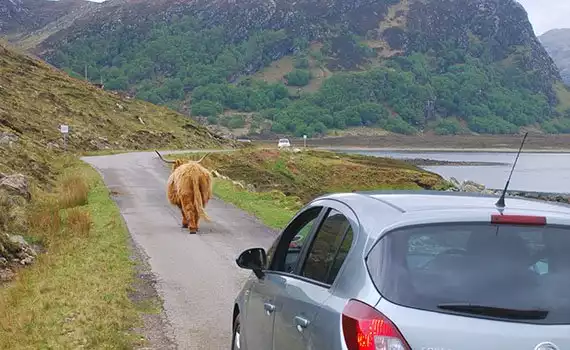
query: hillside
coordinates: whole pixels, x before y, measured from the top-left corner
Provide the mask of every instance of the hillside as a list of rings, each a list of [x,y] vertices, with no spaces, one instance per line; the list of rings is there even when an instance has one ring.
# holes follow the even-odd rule
[[[142,99],[167,106],[212,124],[264,134],[321,135],[335,130],[364,125],[406,134],[430,131],[440,134],[483,133],[517,133],[521,127],[543,128],[546,132],[559,132],[568,121],[567,113],[570,92],[562,86],[559,71],[534,34],[524,8],[513,0],[352,0],[296,1],[290,0],[204,1],[183,1],[165,0],[149,2],[116,0],[108,2],[91,12],[67,22],[64,28],[38,40],[33,53],[79,78],[87,68],[88,78],[95,82],[104,81],[106,89],[126,91]]]
[[[104,91],[86,82],[72,78],[42,62],[30,58],[11,49],[0,43],[0,160],[0,173],[22,172],[44,184],[54,177],[53,164],[57,158],[65,153],[63,140],[58,128],[60,124],[68,124],[70,129],[67,144],[67,153],[104,150],[163,148],[168,147],[191,148],[219,147],[228,143],[216,135],[212,134],[192,120],[163,107],[158,107],[146,102],[124,98],[120,95]]]
[[[567,85],[570,85],[570,29],[555,29],[545,33],[539,37],[542,44],[559,68],[562,78]]]
[[[59,22],[58,31],[65,27],[62,23],[67,22],[72,23],[73,19],[84,15],[88,12],[98,8],[98,4],[85,0],[59,0],[55,1],[45,0],[0,0],[0,32],[14,39],[22,39],[27,35],[39,31],[52,27]],[[59,20],[63,18],[68,18],[62,22]]]

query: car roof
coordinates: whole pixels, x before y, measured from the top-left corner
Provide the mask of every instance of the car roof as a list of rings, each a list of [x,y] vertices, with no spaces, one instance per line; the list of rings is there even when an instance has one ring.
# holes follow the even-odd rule
[[[499,196],[486,194],[459,192],[454,192],[423,190],[413,190],[409,191],[369,191],[346,193],[336,193],[325,195],[315,199],[328,199],[337,201],[349,206],[359,219],[361,225],[376,232],[367,232],[370,238],[377,238],[381,233],[375,230],[395,224],[401,224],[405,225],[411,221],[417,222],[443,222],[460,220],[475,216],[487,216],[491,213],[499,211],[495,205]],[[570,224],[570,205],[542,201],[526,198],[507,197],[504,212],[512,214],[525,215],[531,213],[540,213],[553,219],[557,217]]]
[[[401,193],[394,192],[390,193],[367,192],[362,192],[362,194],[378,200],[386,202],[406,212],[425,210],[474,209],[479,208],[487,210],[490,208],[495,208],[495,202],[500,196],[484,194],[459,192],[425,191],[406,192],[402,191]],[[525,210],[532,209],[540,211],[555,212],[564,212],[570,214],[570,206],[526,198],[507,197],[506,208],[513,210]]]
[[[488,210],[495,207],[495,203],[500,196],[478,193],[438,191],[426,190],[412,190],[408,191],[359,191],[348,193],[338,193],[325,196],[342,201],[354,202],[358,200],[365,200],[369,206],[372,199],[389,206],[402,213],[418,211],[435,210],[454,210],[463,209],[470,210],[479,208],[484,210]],[[507,196],[506,208],[514,210],[525,210],[532,209],[540,211],[554,212],[570,214],[570,205],[560,203],[548,202],[527,198],[520,198]]]

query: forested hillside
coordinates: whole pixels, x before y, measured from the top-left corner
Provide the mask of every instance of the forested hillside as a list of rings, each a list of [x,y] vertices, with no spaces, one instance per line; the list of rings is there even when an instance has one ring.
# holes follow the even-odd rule
[[[311,136],[353,126],[376,126],[393,132],[410,134],[429,129],[441,134],[470,132],[489,133],[515,133],[522,127],[540,128],[549,132],[566,132],[568,91],[562,86],[558,69],[534,35],[525,10],[513,0],[412,0],[326,1],[252,0],[239,2],[225,1],[162,1],[155,2],[112,2],[104,9],[45,40],[34,52],[72,75],[83,76],[86,68],[89,79],[96,82],[103,80],[106,89],[127,91],[144,100],[169,106],[182,112],[233,128],[250,127],[252,131]]]

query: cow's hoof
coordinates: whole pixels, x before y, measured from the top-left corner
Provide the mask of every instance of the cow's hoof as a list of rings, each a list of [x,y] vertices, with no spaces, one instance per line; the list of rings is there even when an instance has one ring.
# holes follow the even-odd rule
[[[188,228],[188,224],[182,224],[182,228]]]
[[[190,231],[190,234],[197,234],[197,232],[195,231]]]

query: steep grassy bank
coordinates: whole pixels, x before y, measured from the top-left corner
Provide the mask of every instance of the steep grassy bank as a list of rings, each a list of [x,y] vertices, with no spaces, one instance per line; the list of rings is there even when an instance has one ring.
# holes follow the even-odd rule
[[[303,204],[318,196],[326,193],[359,190],[417,189],[442,189],[448,186],[447,182],[437,174],[431,173],[409,164],[397,160],[356,155],[342,155],[331,152],[309,150],[297,153],[272,149],[250,149],[233,152],[210,154],[202,163],[208,168],[229,179],[216,178],[214,188],[215,195],[257,216],[268,225],[275,228],[282,227]],[[198,155],[168,155],[170,159],[178,158],[195,159]]]
[[[128,241],[129,236],[118,210],[99,176],[92,168],[70,157],[66,162],[59,164],[67,169],[57,180],[54,192],[48,193],[38,189],[34,190],[35,202],[25,211],[30,224],[28,234],[48,252],[40,255],[31,267],[20,270],[15,280],[0,288],[0,344],[1,349],[27,349],[130,348],[141,340],[132,332],[133,328],[140,325],[140,313],[149,300],[136,304],[130,299],[128,294],[135,279]]]

